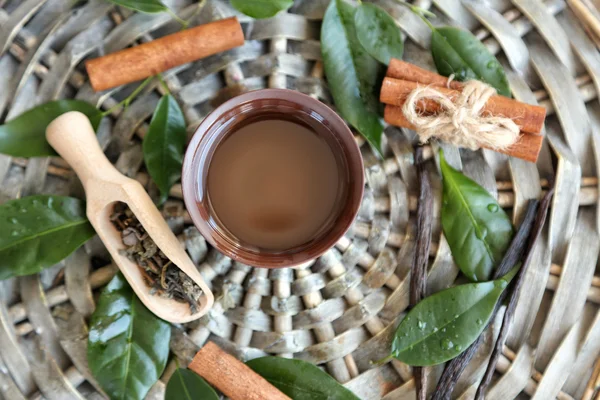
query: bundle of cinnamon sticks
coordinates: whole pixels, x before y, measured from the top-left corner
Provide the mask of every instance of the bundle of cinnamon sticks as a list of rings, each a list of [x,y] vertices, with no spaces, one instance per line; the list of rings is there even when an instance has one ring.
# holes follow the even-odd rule
[[[385,121],[393,125],[410,129],[416,128],[407,119],[402,110],[403,106],[411,92],[418,87],[423,85],[435,87],[436,90],[454,100],[460,96],[464,84],[447,78],[409,63],[395,59],[391,59],[382,87],[380,97],[381,102],[386,104],[384,115]],[[521,132],[517,142],[504,151],[498,150],[506,154],[532,162],[536,162],[542,145],[543,139],[542,131],[546,114],[545,108],[538,106],[526,104],[500,95],[491,96],[482,111],[482,115],[501,116],[512,119],[519,127]],[[417,111],[426,115],[435,115],[441,111],[441,106],[436,101],[425,99],[417,102]]]

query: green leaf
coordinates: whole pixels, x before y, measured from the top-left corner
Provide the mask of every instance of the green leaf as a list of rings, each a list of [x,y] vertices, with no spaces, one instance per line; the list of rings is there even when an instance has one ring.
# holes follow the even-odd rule
[[[427,366],[439,364],[456,357],[477,339],[491,318],[498,299],[519,268],[515,267],[505,276],[495,281],[461,285],[444,290],[426,298],[420,302],[410,311],[397,328],[392,344],[392,355],[401,361],[414,366]]]
[[[443,231],[450,247],[454,260],[464,274],[470,279],[476,281],[484,281],[489,279],[493,270],[501,260],[511,241],[513,234],[513,228],[509,217],[488,192],[476,183],[448,165],[442,152],[440,152],[440,164],[443,181],[443,201],[441,215]]]
[[[28,157],[55,156],[56,152],[52,148],[46,141],[45,134],[46,127],[56,118],[62,114],[71,111],[78,111],[84,113],[91,121],[95,130],[98,126],[101,118],[101,112],[90,104],[86,102],[78,100],[60,100],[43,104],[27,111],[4,125],[0,125],[0,153],[6,154],[15,157]]]
[[[165,400],[219,400],[219,397],[213,388],[201,377],[192,371],[184,368],[178,368],[171,377],[166,387]]]
[[[275,16],[278,12],[289,9],[293,4],[293,0],[231,0],[231,5],[236,9],[242,13],[253,18],[260,19],[269,18]]]
[[[113,3],[133,10],[142,12],[147,13],[159,13],[168,10],[168,7],[159,0],[108,0]]]
[[[85,214],[85,205],[81,200],[62,196],[38,195],[10,201],[0,205],[0,279],[6,279],[11,277],[34,274],[59,262],[96,234]]]
[[[377,6],[369,3],[363,3],[357,9],[355,13],[354,20],[358,39],[365,50],[373,57],[383,64],[388,65],[391,58],[402,59],[404,46],[401,33],[393,18],[384,10]]]
[[[150,175],[158,187],[161,193],[160,204],[167,199],[171,186],[180,179],[185,144],[187,135],[184,115],[176,101],[171,95],[166,95],[161,98],[155,111],[148,132],[143,141],[143,151],[145,164]]]
[[[378,87],[378,81],[380,70],[380,64],[364,50],[358,39],[354,24],[354,8],[341,0],[332,0],[325,14],[321,30],[321,46],[325,71],[329,87],[338,111],[350,124],[356,128],[377,151],[381,152],[381,139],[383,128],[378,115],[379,102],[373,88]]]
[[[91,372],[111,399],[143,399],[152,385],[158,380],[164,369],[168,358],[171,331],[168,323],[158,318],[141,303],[122,275],[118,274],[109,283],[102,292],[95,311],[91,317],[87,356]]]
[[[246,363],[249,367],[267,380],[285,394],[295,400],[360,400],[354,394],[336,381],[335,379],[312,364],[301,360],[267,356],[251,360]]]
[[[457,80],[462,81],[476,79],[487,83],[495,88],[500,95],[511,97],[511,93],[508,81],[502,67],[498,61],[476,37],[468,31],[452,27],[440,27],[432,30],[431,49],[433,58],[437,69],[440,74],[447,76],[454,74]]]

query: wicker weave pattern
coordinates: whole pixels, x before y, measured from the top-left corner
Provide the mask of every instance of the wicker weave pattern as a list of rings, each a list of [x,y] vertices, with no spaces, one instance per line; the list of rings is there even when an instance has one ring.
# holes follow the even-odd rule
[[[600,350],[600,272],[596,271],[600,247],[597,179],[600,153],[600,107],[596,99],[600,83],[600,55],[561,0],[488,0],[489,7],[476,0],[415,0],[415,4],[439,13],[438,21],[471,29],[505,65],[516,99],[544,105],[552,115],[546,123],[547,139],[537,166],[486,151],[472,152],[445,147],[448,160],[490,190],[518,221],[528,199],[540,196],[546,177],[557,172],[556,191],[548,226],[540,241],[517,308],[514,325],[487,399],[508,399],[520,396],[539,398],[581,399]],[[393,331],[408,307],[409,267],[413,249],[416,191],[410,132],[386,128],[385,161],[379,162],[363,144],[368,185],[358,219],[350,233],[315,263],[297,268],[268,271],[234,263],[208,246],[193,226],[183,206],[180,186],[176,186],[162,212],[218,298],[209,315],[184,327],[173,327],[171,350],[184,364],[209,339],[245,360],[270,353],[315,362],[363,399],[414,399],[411,368],[397,361],[375,368],[369,362],[386,356]],[[91,0],[74,10],[72,0],[0,0],[0,114],[9,119],[33,106],[56,98],[79,98],[108,109],[129,93],[135,85],[94,94],[80,62],[86,58],[157,38],[180,29],[167,14],[135,14],[103,0]],[[89,372],[86,359],[87,331],[85,318],[94,311],[94,295],[116,272],[97,237],[60,264],[39,275],[0,282],[0,399],[103,398]],[[248,41],[243,47],[167,72],[166,81],[185,111],[191,133],[204,116],[221,103],[244,89],[275,87],[299,90],[326,102],[331,100],[324,81],[318,40],[320,24],[328,0],[297,0],[290,11],[270,20],[254,21],[240,15]],[[163,89],[157,85],[147,87],[126,111],[116,111],[99,127],[98,139],[119,170],[141,181],[153,195],[157,190],[143,170],[141,141]],[[80,183],[62,159],[14,159],[0,154],[0,202],[38,192],[84,196]],[[375,0],[398,20],[407,37],[406,60],[434,69],[428,49],[429,30],[418,18],[391,0]],[[428,288],[433,293],[452,284],[458,274],[437,218],[434,230]],[[495,324],[455,391],[455,398],[471,399],[487,363],[491,342],[499,327]],[[236,15],[225,0],[209,0],[192,25]],[[191,17],[198,7],[190,0],[164,1],[183,18]],[[147,397],[160,400],[175,363],[171,360],[164,375]],[[439,215],[441,184],[433,162],[429,163],[436,200],[435,210]],[[441,373],[441,366],[428,370],[433,378]]]

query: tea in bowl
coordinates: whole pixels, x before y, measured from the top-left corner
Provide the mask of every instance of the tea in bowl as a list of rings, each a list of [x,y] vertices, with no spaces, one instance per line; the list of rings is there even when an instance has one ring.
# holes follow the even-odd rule
[[[318,257],[335,244],[350,227],[359,209],[364,187],[363,163],[359,148],[345,122],[331,109],[317,100],[295,91],[280,89],[266,89],[246,93],[228,101],[216,109],[200,124],[187,150],[183,166],[182,181],[184,201],[194,223],[205,238],[220,251],[235,260],[251,266],[273,268],[294,266]]]

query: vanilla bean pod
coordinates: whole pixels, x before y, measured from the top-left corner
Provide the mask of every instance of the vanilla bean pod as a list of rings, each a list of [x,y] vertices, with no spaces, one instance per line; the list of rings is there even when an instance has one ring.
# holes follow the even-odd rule
[[[503,318],[501,329],[489,362],[483,378],[477,390],[475,400],[482,400],[484,397],[484,393],[490,382],[494,372],[496,365],[501,353],[507,336],[510,329],[519,293],[523,283],[524,277],[530,264],[534,253],[533,249],[541,233],[545,223],[549,206],[554,192],[553,185],[543,198],[540,204],[535,221],[533,230],[530,235],[525,259],[515,279],[515,283],[510,296],[508,306]]]
[[[417,210],[416,247],[413,257],[411,269],[410,294],[410,306],[414,307],[418,302],[422,300],[426,292],[427,272],[430,244],[431,246],[433,211],[433,198],[430,179],[425,166],[425,162],[423,158],[423,148],[419,146],[415,151],[415,161],[419,186],[419,198]],[[427,392],[426,388],[427,384],[425,369],[422,367],[414,367],[413,372],[417,394],[417,400],[425,400]]]
[[[532,230],[539,204],[539,200],[530,200],[526,212],[525,216],[517,232],[513,238],[502,260],[495,270],[493,279],[497,279],[505,275],[521,260],[527,247],[528,239]],[[464,370],[483,341],[483,335],[488,326],[486,326],[481,335],[461,354],[447,363],[438,384],[437,389],[431,400],[449,400],[456,384]],[[506,295],[506,291],[504,291],[498,300],[496,306],[488,324],[493,321]]]

